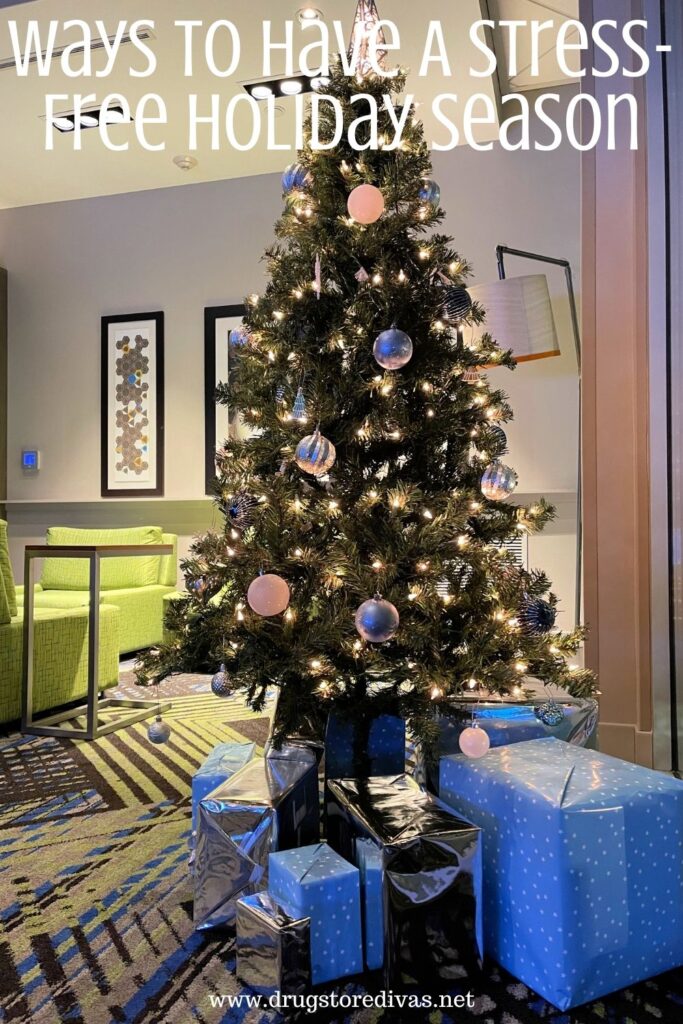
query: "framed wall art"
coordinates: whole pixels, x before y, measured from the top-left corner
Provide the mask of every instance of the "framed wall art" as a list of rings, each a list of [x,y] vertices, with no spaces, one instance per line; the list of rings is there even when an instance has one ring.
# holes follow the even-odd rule
[[[164,313],[156,312],[144,314],[131,314],[103,317],[101,324],[101,495],[107,498],[119,497],[164,496]]]
[[[240,346],[231,346],[231,333],[240,329],[245,312],[244,305],[227,305],[206,308],[204,314],[205,336],[205,489],[207,495],[214,495],[216,475],[216,452],[227,438],[239,436],[240,432],[239,417],[224,406],[216,403],[216,391],[218,384],[228,382],[231,369],[231,350]]]

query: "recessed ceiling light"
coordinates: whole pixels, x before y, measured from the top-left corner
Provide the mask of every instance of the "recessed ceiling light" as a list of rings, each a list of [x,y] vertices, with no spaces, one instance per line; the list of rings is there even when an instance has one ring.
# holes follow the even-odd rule
[[[179,155],[173,158],[173,162],[181,171],[189,171],[195,168],[198,164],[198,160],[190,155]]]
[[[280,83],[280,90],[283,95],[288,96],[292,96],[297,95],[302,92],[303,86],[302,82],[295,79],[287,80]]]
[[[70,132],[75,130],[75,124],[69,117],[55,117],[52,121],[53,125],[60,131],[65,132]]]
[[[316,91],[320,91],[330,85],[330,77],[321,76],[311,81],[312,88]]]
[[[105,112],[102,112],[101,119],[103,123],[111,125],[115,124],[119,124],[127,122],[126,114],[119,108],[111,108]]]
[[[99,126],[99,121],[98,117],[90,113],[89,113],[79,115],[79,119],[81,127],[86,128],[91,128]]]
[[[298,18],[302,24],[309,23],[322,18],[322,11],[311,6],[305,6],[298,11]]]
[[[251,91],[252,97],[257,100],[265,100],[274,95],[271,87],[267,85],[256,85]]]

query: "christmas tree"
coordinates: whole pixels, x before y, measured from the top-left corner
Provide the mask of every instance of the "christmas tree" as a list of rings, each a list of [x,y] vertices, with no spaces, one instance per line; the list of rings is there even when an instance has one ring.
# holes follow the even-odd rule
[[[261,710],[269,687],[279,688],[276,739],[295,734],[305,720],[322,719],[331,708],[362,722],[389,706],[399,711],[422,740],[432,737],[435,705],[463,694],[511,694],[530,676],[583,697],[595,691],[593,674],[568,666],[584,638],[581,630],[565,633],[555,630],[557,600],[543,571],[524,572],[503,545],[519,534],[539,532],[555,513],[544,500],[523,508],[509,501],[517,476],[501,462],[507,451],[503,424],[513,416],[504,394],[487,383],[486,367],[514,365],[511,355],[480,330],[485,311],[473,305],[465,287],[471,269],[438,227],[444,217],[421,125],[412,111],[399,146],[392,148],[395,131],[382,99],[389,91],[398,106],[406,77],[383,78],[364,67],[355,78],[346,75],[337,61],[326,92],[341,102],[346,128],[372,106],[369,100],[350,103],[359,92],[378,100],[380,148],[356,152],[345,134],[334,150],[302,152],[284,176],[285,212],[275,227],[278,240],[266,253],[270,279],[263,295],[250,297],[243,329],[232,336],[235,373],[219,392],[219,400],[240,416],[243,428],[219,451],[217,500],[226,528],[196,540],[184,566],[189,592],[168,614],[169,642],[143,658],[137,670],[142,681],[159,680],[173,672],[224,670],[215,681],[216,693],[242,691],[251,707]],[[332,112],[321,105],[322,138],[334,135]]]

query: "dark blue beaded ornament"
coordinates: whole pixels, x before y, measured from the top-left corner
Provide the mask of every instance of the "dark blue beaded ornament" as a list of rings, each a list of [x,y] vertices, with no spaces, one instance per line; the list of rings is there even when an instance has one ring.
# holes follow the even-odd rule
[[[230,519],[231,525],[240,530],[244,530],[251,526],[254,520],[254,513],[258,503],[257,499],[246,491],[242,491],[234,496],[228,508],[228,514]]]
[[[471,313],[473,305],[472,299],[468,291],[464,287],[458,286],[448,286],[445,291],[442,307],[442,313],[445,320],[450,323],[457,324],[463,321]]]
[[[225,698],[231,695],[232,690],[230,681],[227,672],[225,664],[222,664],[218,672],[213,677],[211,683],[211,690],[216,697]]]
[[[535,708],[535,715],[537,719],[545,725],[551,728],[558,728],[564,721],[564,708],[554,700],[550,700]]]
[[[529,636],[540,636],[549,632],[555,625],[557,613],[555,608],[548,602],[541,599],[527,599],[521,608],[518,617],[522,628]]]

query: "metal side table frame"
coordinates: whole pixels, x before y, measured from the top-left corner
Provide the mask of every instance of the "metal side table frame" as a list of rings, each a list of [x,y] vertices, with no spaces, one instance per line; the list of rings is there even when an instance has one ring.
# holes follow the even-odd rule
[[[105,697],[100,700],[98,691],[100,602],[100,563],[103,558],[173,555],[172,545],[92,546],[60,546],[30,545],[25,548],[24,569],[25,592],[24,597],[22,696],[22,711],[21,730],[23,734],[89,740],[111,733],[169,709],[171,703]],[[36,560],[55,557],[81,559],[89,561],[88,680],[87,703],[70,710],[66,710],[34,720],[33,701],[34,622],[35,599],[33,577],[33,567]],[[129,714],[121,714],[113,721],[100,725],[99,713],[131,710]],[[86,728],[64,728],[62,724],[83,716],[86,718]]]

